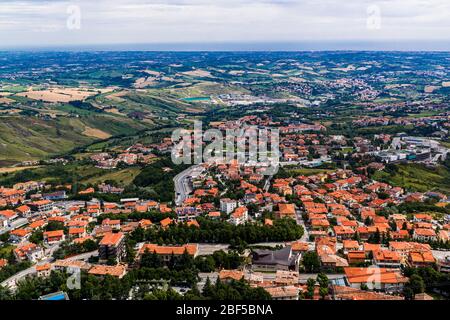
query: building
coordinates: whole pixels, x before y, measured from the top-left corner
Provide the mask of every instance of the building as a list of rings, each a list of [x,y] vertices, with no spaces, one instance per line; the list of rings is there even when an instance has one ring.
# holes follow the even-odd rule
[[[278,214],[279,218],[282,218],[287,217],[295,219],[296,213],[294,204],[292,204],[288,203],[288,204],[281,203],[277,206],[279,207]]]
[[[38,277],[46,277],[50,276],[51,270],[51,264],[47,263],[46,264],[38,265],[35,266],[36,273]]]
[[[99,257],[100,261],[105,262],[110,260],[114,260],[120,262],[124,258],[125,254],[125,237],[123,233],[110,233],[105,234],[99,244]]]
[[[443,272],[448,273],[450,272],[450,254],[443,259],[438,260],[437,265],[439,272]]]
[[[44,235],[44,240],[47,244],[51,244],[63,241],[65,240],[65,235],[63,230],[57,230],[53,231],[50,231],[44,232],[43,237]]]
[[[58,191],[50,193],[44,194],[43,193],[42,198],[45,200],[49,200],[53,201],[58,200],[63,200],[67,198],[66,191]]]
[[[362,285],[366,285],[369,290],[389,292],[401,292],[405,283],[408,281],[408,278],[402,276],[399,270],[395,270],[375,267],[345,267],[344,269],[346,282],[348,283],[350,287],[360,289]]]
[[[402,259],[400,254],[399,253],[395,251],[385,250],[377,250],[373,252],[373,258],[374,262],[378,267],[383,268],[400,268]]]
[[[433,266],[436,262],[436,261],[431,251],[410,251],[409,254],[408,260],[408,264],[413,267],[422,267]]]
[[[164,262],[168,263],[173,256],[182,256],[185,252],[195,258],[198,253],[198,244],[187,244],[179,246],[161,246],[154,244],[144,244],[139,251],[139,257],[146,252],[154,253],[160,256]]]
[[[248,211],[246,207],[239,207],[235,209],[235,210],[231,215],[230,219],[230,223],[237,225],[244,224],[248,219]]]
[[[298,300],[299,298],[299,288],[295,286],[279,286],[275,287],[269,287],[264,289],[271,295],[271,296],[273,300]]]
[[[437,236],[435,231],[433,229],[421,228],[416,228],[414,229],[413,238],[414,240],[425,241],[435,241],[437,240]]]
[[[28,204],[32,212],[39,213],[44,213],[52,210],[53,206],[53,202],[49,200],[39,200],[37,201],[36,201],[29,203]]]
[[[17,218],[18,218],[18,213],[12,210],[1,210],[0,213],[0,217],[1,217],[5,220],[9,226],[13,220]]]
[[[237,281],[242,280],[240,279],[244,278],[244,273],[243,271],[235,270],[226,270],[224,269],[219,272],[219,279],[224,282]]]
[[[14,250],[14,254],[15,258],[19,261],[23,261],[28,260],[33,263],[35,263],[43,259],[45,255],[44,256],[44,252],[42,248],[33,243],[29,243],[17,246]]]
[[[220,210],[228,215],[229,214],[235,210],[237,206],[237,202],[228,198],[223,198],[225,199],[220,199]]]
[[[103,265],[94,265],[88,272],[89,274],[99,276],[104,276],[108,275],[119,278],[119,279],[126,275],[126,267],[122,265],[111,266]]]
[[[276,272],[275,283],[278,285],[298,285],[299,281],[299,273],[296,271],[277,270]]]
[[[290,270],[298,270],[298,267],[300,258],[300,254],[293,254],[292,247],[288,245],[288,246],[278,250],[254,250],[252,257],[252,269],[255,270],[265,271]]]
[[[90,264],[84,261],[80,260],[58,260],[54,262],[52,266],[52,270],[64,271],[68,273],[69,274],[79,273],[81,271],[87,271],[91,268]]]

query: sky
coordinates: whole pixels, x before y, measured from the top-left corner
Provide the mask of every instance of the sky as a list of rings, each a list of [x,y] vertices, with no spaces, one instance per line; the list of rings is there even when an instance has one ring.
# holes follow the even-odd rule
[[[450,50],[450,0],[233,0],[19,0],[0,0],[0,48],[57,47],[68,47],[79,48],[93,46],[162,49],[166,50],[187,48],[192,49],[218,48],[275,50],[284,48],[293,50],[297,48],[340,49],[382,49],[386,47],[397,49],[427,49]]]

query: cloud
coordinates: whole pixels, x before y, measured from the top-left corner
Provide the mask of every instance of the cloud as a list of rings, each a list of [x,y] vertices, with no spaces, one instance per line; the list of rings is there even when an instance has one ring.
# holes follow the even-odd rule
[[[18,1],[6,0],[0,3],[0,42],[6,45],[46,45],[128,43],[220,42],[283,41],[298,42],[312,40],[358,40],[362,41],[385,40],[450,40],[450,2],[446,0],[268,0],[69,0],[22,0]],[[78,5],[81,13],[81,29],[67,29],[68,10],[69,5]],[[367,28],[367,19],[378,19],[380,28]],[[381,16],[373,16],[366,10],[371,6],[377,6]]]

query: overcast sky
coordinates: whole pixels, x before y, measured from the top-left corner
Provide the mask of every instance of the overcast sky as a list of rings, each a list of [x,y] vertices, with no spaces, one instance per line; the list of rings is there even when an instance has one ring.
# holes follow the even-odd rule
[[[450,0],[241,0],[72,0],[0,0],[0,46],[72,46],[100,44],[153,43],[257,43],[327,41],[343,42],[402,41],[421,43],[425,41],[450,43]]]

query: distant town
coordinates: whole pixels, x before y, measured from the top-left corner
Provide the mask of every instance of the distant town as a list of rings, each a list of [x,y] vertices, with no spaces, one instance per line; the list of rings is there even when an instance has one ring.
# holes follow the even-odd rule
[[[450,166],[449,55],[444,53],[403,53],[382,55],[377,53],[266,53],[206,54],[120,53],[106,52],[104,60],[91,53],[49,55],[36,62],[25,52],[19,58],[35,67],[26,70],[16,63],[18,58],[8,54],[0,78],[0,300],[428,300],[449,299],[450,259]],[[171,135],[177,128],[187,131],[189,146],[204,145],[193,128],[195,121],[201,121],[205,130],[213,129],[222,134],[251,127],[261,130],[278,130],[277,170],[267,173],[275,155],[268,149],[257,155],[270,154],[269,160],[219,159],[197,163],[174,163],[172,156],[181,153]],[[231,149],[223,143],[218,151],[223,155]],[[245,154],[250,153],[251,143],[245,143]],[[70,71],[76,61],[78,74]],[[50,67],[41,61],[55,62]]]

